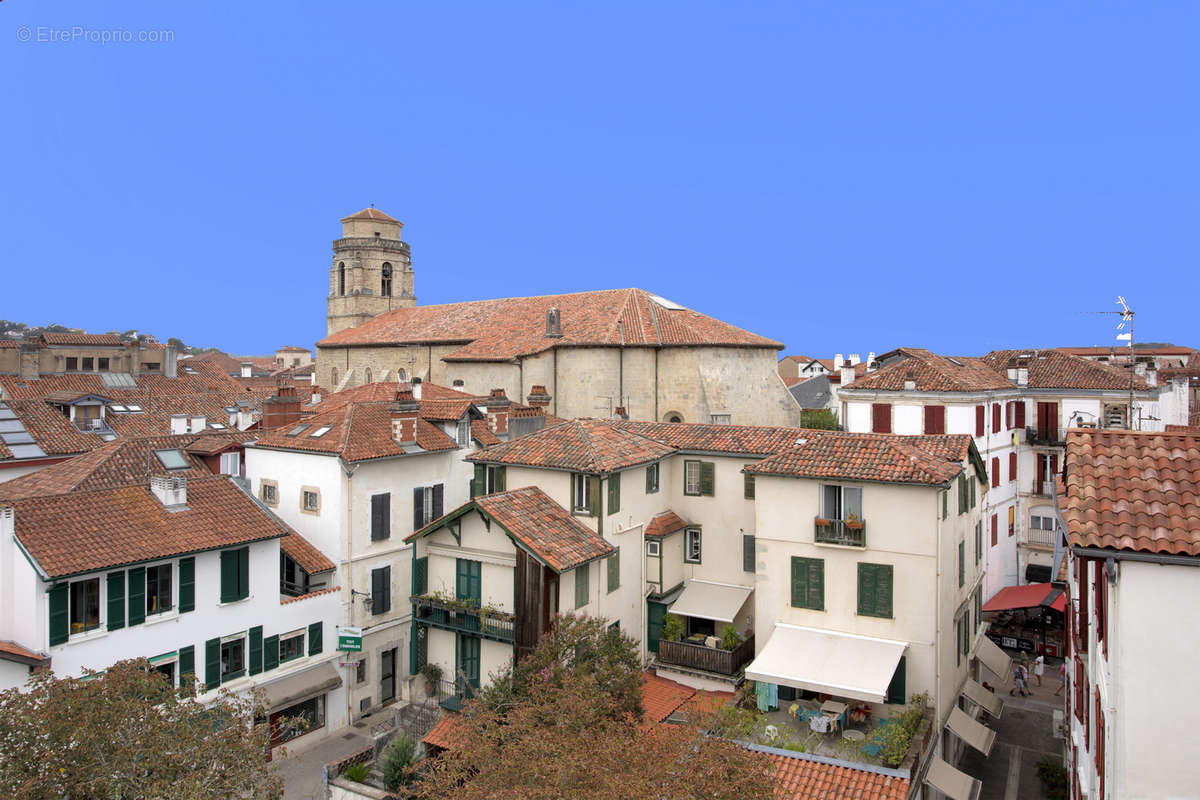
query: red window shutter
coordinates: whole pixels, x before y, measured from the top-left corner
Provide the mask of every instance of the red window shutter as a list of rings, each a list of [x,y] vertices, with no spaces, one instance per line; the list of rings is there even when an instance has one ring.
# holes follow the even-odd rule
[[[891,414],[891,404],[872,404],[872,432],[879,433],[892,433]]]
[[[1076,561],[1079,604],[1077,631],[1079,639],[1079,649],[1082,653],[1087,651],[1088,643],[1089,617],[1088,612],[1088,583],[1089,563],[1087,558],[1078,558]]]
[[[1014,452],[1009,452],[1009,481],[1015,481],[1017,477],[1017,454]]]
[[[1094,587],[1094,596],[1098,643],[1102,645],[1103,650],[1107,654],[1107,639],[1106,635],[1107,627],[1107,583],[1103,562],[1096,560],[1096,573]]]
[[[1013,426],[1013,421],[1015,413],[1014,408],[1014,403],[1010,401],[1005,403],[1005,427],[1007,430],[1011,430]]]
[[[998,433],[1001,429],[1001,406],[997,403],[993,403],[993,412],[992,433]]]
[[[998,539],[998,515],[994,513],[991,517],[991,544],[993,547],[997,545]]]
[[[1100,700],[1099,692],[1097,690],[1095,712],[1097,728],[1097,740],[1095,749],[1096,757],[1095,761],[1099,784],[1099,798],[1105,798],[1105,720]]]
[[[1058,462],[1056,454],[1052,454],[1050,458],[1051,468],[1051,474],[1049,478],[1053,479],[1057,476],[1058,472]]]
[[[924,406],[924,434],[939,435],[945,433],[945,406]]]
[[[986,432],[986,411],[985,406],[979,404],[976,408],[976,437],[983,437]]]
[[[1084,697],[1083,690],[1084,676],[1082,660],[1076,655],[1075,664],[1075,680],[1073,701],[1075,717],[1082,723],[1084,721],[1083,698]]]
[[[1026,425],[1026,406],[1025,401],[1021,400],[1022,401],[1016,401],[1016,407],[1015,427],[1020,428],[1024,428]]]
[[[991,487],[998,487],[1000,482],[1000,463],[998,457],[993,457],[991,465],[992,469],[991,482]]]

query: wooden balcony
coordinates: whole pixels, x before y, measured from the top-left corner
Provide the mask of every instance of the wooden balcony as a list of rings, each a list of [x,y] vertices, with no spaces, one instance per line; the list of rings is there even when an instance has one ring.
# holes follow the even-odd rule
[[[865,547],[865,522],[860,520],[850,521],[831,519],[818,518],[815,519],[814,540],[819,543],[833,544],[860,547]]]
[[[414,595],[410,597],[413,606],[413,615],[420,624],[451,631],[475,634],[483,638],[510,644],[514,642],[514,615],[506,612],[482,609],[477,607],[448,603],[426,595]]]
[[[685,641],[677,641],[659,640],[658,661],[665,665],[673,665],[715,673],[720,675],[733,676],[739,674],[743,667],[754,658],[754,638],[752,634],[732,651],[721,648],[713,648]]]

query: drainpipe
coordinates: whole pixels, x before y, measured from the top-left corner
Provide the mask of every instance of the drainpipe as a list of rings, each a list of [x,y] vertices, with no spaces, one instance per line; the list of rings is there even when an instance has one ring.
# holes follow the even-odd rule
[[[356,467],[343,463],[345,478],[343,483],[344,489],[343,493],[345,509],[344,513],[345,537],[345,570],[342,580],[348,591],[349,599],[347,607],[346,618],[350,626],[354,626],[354,600],[351,563],[352,545],[352,505],[350,501],[352,485],[352,476]],[[347,721],[348,726],[353,724],[352,697],[351,687],[355,684],[350,671],[353,667],[347,667],[346,683]]]
[[[933,747],[938,747],[937,743],[942,737],[940,709],[941,693],[941,655],[943,647],[943,638],[940,633],[943,562],[942,560],[943,528],[944,521],[940,512],[938,493],[934,492],[934,511],[937,524],[937,536],[935,582],[935,606],[936,610],[934,634],[935,648],[934,722],[938,727],[934,734]]]

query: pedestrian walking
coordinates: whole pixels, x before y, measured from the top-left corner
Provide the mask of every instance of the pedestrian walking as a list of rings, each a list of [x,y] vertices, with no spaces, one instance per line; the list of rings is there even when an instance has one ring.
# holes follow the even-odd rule
[[[1043,654],[1039,654],[1035,660],[1033,672],[1038,687],[1042,687],[1042,678],[1044,671],[1044,667],[1045,663]]]
[[[1063,692],[1065,688],[1067,677],[1067,669],[1065,659],[1060,666],[1060,685],[1054,694],[1057,696]]]
[[[1015,665],[1014,672],[1014,684],[1010,691],[1011,696],[1015,692],[1023,696],[1029,696],[1026,686],[1028,672],[1024,662],[1019,662]]]

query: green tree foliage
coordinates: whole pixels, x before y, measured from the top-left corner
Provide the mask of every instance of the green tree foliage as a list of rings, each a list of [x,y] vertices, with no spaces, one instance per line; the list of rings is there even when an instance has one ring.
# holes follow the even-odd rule
[[[800,427],[811,429],[835,430],[839,429],[837,411],[830,409],[803,409],[801,413]]]
[[[407,731],[399,731],[389,743],[383,754],[382,761],[382,770],[385,786],[390,791],[397,791],[412,781],[414,776],[413,765],[416,749],[416,742]]]
[[[205,800],[216,797],[237,797],[255,800],[280,797],[282,783],[265,759],[269,741],[267,725],[262,722],[262,705],[256,698],[221,693],[215,701],[202,704],[195,699],[191,688],[176,689],[144,659],[119,662],[91,679],[57,678],[48,670],[34,673],[24,691],[13,689],[0,693],[0,797],[24,800],[175,798],[179,800]]]

